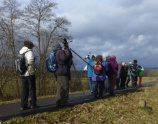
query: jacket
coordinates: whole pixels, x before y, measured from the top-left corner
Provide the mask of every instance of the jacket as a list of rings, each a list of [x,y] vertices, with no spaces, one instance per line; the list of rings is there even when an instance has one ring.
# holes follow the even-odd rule
[[[138,76],[144,76],[144,67],[142,66],[138,68]]]
[[[90,59],[89,62],[89,64],[87,64],[87,75],[88,77],[92,77],[93,71],[94,70],[93,67],[94,63],[95,63],[93,59]]]
[[[106,62],[102,62],[103,68],[103,73],[100,75],[96,75],[94,72],[94,70],[92,76],[92,81],[105,81],[106,80],[107,70],[108,70],[107,63]]]
[[[56,61],[58,65],[58,68],[56,72],[55,73],[56,76],[68,76],[70,80],[70,70],[72,63],[72,54],[70,50],[69,49],[65,49],[65,50],[60,49],[58,50],[57,50],[55,55]]]
[[[27,47],[23,46],[25,47],[21,47],[23,48],[19,51],[19,54],[21,54],[25,53],[26,66],[28,66],[27,71],[26,70],[25,74],[21,75],[22,76],[28,76],[36,74],[35,73],[35,64],[34,60],[35,62],[34,57],[32,50]]]
[[[128,68],[125,66],[121,66],[120,74],[119,78],[120,76],[120,78],[127,77],[128,72]]]
[[[117,74],[115,75],[117,75],[118,68],[118,64],[116,60],[116,57],[111,57],[108,61],[108,76],[113,75]]]

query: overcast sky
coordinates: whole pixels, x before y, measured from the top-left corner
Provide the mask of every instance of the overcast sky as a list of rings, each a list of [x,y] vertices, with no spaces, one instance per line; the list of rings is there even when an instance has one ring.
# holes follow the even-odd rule
[[[139,64],[143,65],[146,67],[158,67],[158,15],[158,0],[55,0],[53,2],[58,2],[58,8],[56,11],[57,16],[65,16],[71,23],[69,30],[69,34],[73,36],[73,41],[70,45],[72,49],[76,51],[80,56],[84,58],[89,52],[96,55],[101,53],[105,58],[105,56],[115,54],[118,62],[124,61],[127,63],[137,58]],[[79,61],[80,65],[76,67],[84,68],[86,64],[78,57],[74,55],[75,60]],[[23,0],[23,5],[29,3],[29,0]]]

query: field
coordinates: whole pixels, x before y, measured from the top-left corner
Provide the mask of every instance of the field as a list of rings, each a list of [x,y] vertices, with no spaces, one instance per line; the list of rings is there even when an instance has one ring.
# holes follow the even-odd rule
[[[91,102],[77,105],[75,106],[64,108],[57,111],[47,112],[40,114],[32,115],[25,117],[17,118],[4,122],[4,124],[57,124],[99,124],[103,123],[108,124],[158,124],[158,117],[157,119],[158,111],[158,97],[157,99],[158,92],[157,94],[158,85],[153,86],[149,87],[144,87],[140,88],[136,91],[128,92],[121,94],[117,94],[116,97],[108,97]],[[139,104],[138,104],[140,100],[145,100],[148,106],[144,107],[139,107]],[[144,82],[147,82],[151,80],[155,80],[157,79],[144,78]]]

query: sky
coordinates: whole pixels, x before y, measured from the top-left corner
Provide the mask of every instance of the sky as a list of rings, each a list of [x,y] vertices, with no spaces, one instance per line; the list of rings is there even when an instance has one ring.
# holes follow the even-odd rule
[[[74,60],[78,69],[83,69],[86,63],[79,58],[82,57],[84,59],[87,54],[89,53],[97,55],[99,54],[103,55],[104,59],[107,55],[115,55],[117,59],[118,63],[124,60],[127,64],[135,59],[138,59],[138,64],[142,65],[147,68],[148,67],[158,67],[158,56],[157,58],[158,50],[158,18],[157,14],[158,10],[158,0],[51,0],[54,2],[58,3],[57,9],[55,12],[57,16],[63,16],[67,18],[71,22],[71,26],[69,28],[69,33],[73,38],[73,42],[70,43],[70,47],[81,57],[76,56],[74,53]],[[20,1],[24,7],[30,1],[28,0]]]

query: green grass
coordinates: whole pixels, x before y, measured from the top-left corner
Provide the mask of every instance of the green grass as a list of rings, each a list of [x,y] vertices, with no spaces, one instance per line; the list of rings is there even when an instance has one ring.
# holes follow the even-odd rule
[[[4,122],[4,124],[103,124],[101,123],[108,124],[158,124],[158,117],[157,119],[158,111],[158,103],[157,94],[158,85],[153,86],[149,87],[144,87],[140,88],[136,91],[127,92],[122,94],[117,94],[116,97],[108,97],[103,99],[99,99],[96,101],[91,102],[77,105],[76,106],[64,108],[57,111],[48,112],[32,115],[25,117],[14,118],[14,119]],[[147,107],[145,108],[140,108],[138,105],[139,101],[143,99],[147,102]]]

